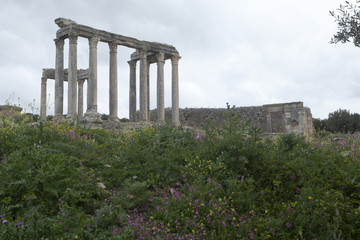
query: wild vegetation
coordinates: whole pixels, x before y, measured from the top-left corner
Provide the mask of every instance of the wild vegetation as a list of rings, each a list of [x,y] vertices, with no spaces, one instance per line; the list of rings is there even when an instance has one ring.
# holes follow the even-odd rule
[[[124,131],[91,130],[65,124],[49,122],[31,123],[19,117],[15,122],[3,116],[0,131],[0,239],[357,239],[360,233],[360,142],[354,140],[345,142],[341,140],[335,142],[316,137],[310,140],[291,134],[263,138],[261,132],[243,121],[228,107],[227,119],[221,127],[216,127],[209,122],[203,124],[204,136],[169,124],[146,127]]]
[[[360,130],[360,115],[357,113],[350,113],[350,110],[340,109],[337,110],[329,114],[327,119],[313,119],[314,126],[316,131],[325,131],[333,133],[342,133],[347,134],[349,133],[354,134],[355,132]]]

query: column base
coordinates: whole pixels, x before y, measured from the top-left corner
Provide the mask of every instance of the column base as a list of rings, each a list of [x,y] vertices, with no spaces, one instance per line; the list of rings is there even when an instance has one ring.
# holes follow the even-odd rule
[[[116,116],[110,116],[109,119],[109,121],[120,122],[119,118]]]
[[[160,125],[165,123],[165,119],[157,119],[156,122],[157,124],[161,124]]]
[[[94,111],[89,111],[85,113],[83,118],[81,119],[80,123],[82,127],[92,129],[97,129],[101,128],[102,121],[101,116],[98,112]]]
[[[78,122],[78,118],[77,114],[70,113],[66,115],[66,122],[69,124],[76,124],[77,120]]]
[[[52,121],[55,122],[60,123],[64,123],[66,120],[64,116],[62,115],[57,115],[53,117]]]

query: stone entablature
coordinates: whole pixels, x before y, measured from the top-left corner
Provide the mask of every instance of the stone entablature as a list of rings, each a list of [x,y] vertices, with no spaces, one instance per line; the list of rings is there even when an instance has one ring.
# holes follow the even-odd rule
[[[46,79],[50,79],[55,80],[55,69],[51,68],[45,68],[44,67],[42,76],[48,78]],[[88,69],[80,69],[77,71],[78,79],[79,80],[87,80],[89,74]],[[68,69],[64,69],[64,81],[68,81]]]
[[[144,41],[122,35],[109,32],[92,28],[87,26],[78,24],[74,21],[69,19],[62,18],[58,18],[54,21],[60,28],[56,34],[57,39],[63,39],[68,38],[72,36],[77,36],[86,38],[90,39],[91,38],[96,37],[99,41],[107,43],[113,43],[119,45],[125,46],[131,48],[145,50],[154,53],[162,52],[171,56],[178,56],[179,54],[175,47],[171,46],[171,45],[155,42]]]
[[[149,71],[151,63],[157,63],[158,69],[157,74],[157,106],[158,112],[157,121],[160,122],[164,121],[164,64],[167,59],[171,59],[172,73],[172,122],[179,125],[179,97],[178,74],[178,62],[180,58],[179,54],[175,47],[163,43],[143,41],[133,38],[96,29],[83,25],[78,24],[72,20],[63,18],[59,18],[54,21],[61,28],[57,31],[55,40],[56,50],[56,57],[54,74],[55,82],[55,119],[62,117],[63,113],[64,88],[63,83],[67,77],[68,81],[68,111],[66,118],[68,122],[74,122],[75,118],[82,115],[81,111],[77,106],[77,83],[79,80],[79,72],[77,68],[77,43],[78,37],[88,38],[89,44],[89,66],[87,74],[87,109],[81,121],[84,126],[93,128],[100,127],[102,121],[97,110],[97,46],[100,41],[109,44],[110,63],[109,96],[109,104],[110,120],[119,122],[117,110],[118,106],[117,67],[117,47],[120,45],[136,49],[135,53],[131,54],[129,63],[130,71],[129,104],[129,115],[130,121],[135,121],[137,96],[136,95],[136,64],[139,60],[140,64],[139,74],[140,76],[140,94],[139,98],[140,106],[140,120],[145,122],[149,121],[150,92]],[[64,70],[64,40],[69,38],[69,56],[67,76]],[[46,82],[43,77],[41,94],[46,93]],[[46,76],[52,76],[52,71],[44,70]],[[42,105],[44,104],[46,110],[46,97],[42,97]],[[43,110],[42,115],[47,113]]]

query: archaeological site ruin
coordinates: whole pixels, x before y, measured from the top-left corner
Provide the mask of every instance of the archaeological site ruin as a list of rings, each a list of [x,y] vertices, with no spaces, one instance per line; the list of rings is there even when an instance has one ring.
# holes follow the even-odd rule
[[[109,106],[110,121],[118,122],[118,111],[117,47],[121,45],[137,50],[130,56],[129,64],[130,68],[129,101],[129,115],[130,121],[135,121],[137,96],[136,95],[136,65],[139,60],[140,64],[140,94],[139,98],[140,108],[140,121],[149,122],[149,68],[151,63],[157,63],[157,122],[164,121],[164,64],[166,60],[171,59],[172,73],[172,122],[177,125],[179,124],[179,100],[178,77],[178,62],[180,58],[178,51],[173,46],[155,42],[141,41],[137,39],[92,28],[87,26],[81,25],[69,19],[62,18],[58,18],[54,20],[60,29],[57,31],[55,40],[56,50],[56,54],[55,69],[43,69],[41,88],[41,119],[45,121],[46,115],[46,85],[47,79],[55,79],[55,107],[54,118],[60,121],[63,116],[64,88],[64,81],[68,81],[68,108],[66,116],[66,122],[74,122],[77,117],[81,118],[81,124],[86,127],[92,128],[96,128],[100,127],[102,122],[101,117],[97,110],[97,43],[102,42],[109,44],[110,55]],[[79,37],[87,38],[89,42],[89,68],[85,70],[77,70],[77,41]],[[68,69],[64,69],[64,40],[69,39],[69,56]],[[87,101],[86,112],[83,114],[82,110],[83,106],[83,84],[86,79],[87,83]]]
[[[97,108],[98,101],[97,92],[98,81],[97,74],[97,46],[99,42],[108,43],[110,55],[109,70],[109,117],[110,127],[120,127],[118,115],[118,90],[117,67],[117,49],[119,45],[135,49],[128,62],[130,74],[129,85],[129,122],[147,122],[151,121],[159,123],[166,121],[170,121],[175,124],[199,129],[201,124],[208,119],[220,124],[224,119],[226,109],[207,109],[203,108],[197,109],[179,109],[179,91],[178,64],[180,57],[179,52],[173,46],[156,42],[141,41],[137,39],[120,35],[78,24],[72,20],[58,17],[55,21],[59,28],[55,38],[56,53],[55,68],[47,68],[43,69],[41,81],[41,101],[40,116],[41,120],[46,120],[47,84],[48,79],[55,79],[55,101],[54,120],[72,122],[79,118],[82,126],[89,128],[101,128],[109,125],[104,123]],[[235,109],[242,117],[250,120],[252,124],[262,129],[267,133],[295,133],[308,136],[314,132],[311,112],[309,108],[305,107],[302,102],[291,102],[293,103],[270,104],[257,107],[241,107]],[[88,39],[89,49],[89,69],[77,69],[77,41],[79,37]],[[172,73],[171,80],[171,108],[164,109],[164,64],[167,59],[171,60]],[[150,97],[149,76],[149,68],[152,63],[157,63],[157,90],[156,94],[157,104],[156,109],[150,111],[149,102]],[[69,54],[68,68],[64,69],[64,45],[67,38],[69,43]],[[68,102],[66,118],[64,116],[63,108],[64,100],[64,81],[68,84],[67,98]],[[84,84],[87,80],[86,113],[83,112],[84,104]],[[139,96],[137,96],[137,62],[139,62]],[[139,101],[139,109],[137,109],[137,101]]]

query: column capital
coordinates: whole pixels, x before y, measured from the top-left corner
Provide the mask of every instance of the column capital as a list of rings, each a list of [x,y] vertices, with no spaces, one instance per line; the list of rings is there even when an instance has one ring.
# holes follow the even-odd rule
[[[54,40],[56,47],[57,48],[63,50],[64,48],[64,39],[57,38],[55,39]]]
[[[77,44],[77,40],[78,36],[72,33],[73,34],[69,34],[69,44]]]
[[[137,61],[133,60],[129,60],[131,61],[128,61],[129,66],[132,67],[136,67],[136,65]]]
[[[47,77],[44,77],[44,75],[41,79],[41,83],[42,85],[46,85],[47,83]]]
[[[97,45],[100,39],[96,37],[92,37],[88,39],[89,41],[89,47],[92,48],[97,48]]]
[[[147,50],[145,49],[138,49],[139,55],[140,55],[140,59],[146,59],[147,57]]]
[[[165,54],[161,52],[156,54],[157,63],[165,63],[164,57],[165,59]]]
[[[83,85],[85,81],[85,79],[78,79],[78,84],[79,86],[83,86]]]
[[[178,65],[178,63],[181,57],[179,56],[172,56],[171,59],[172,64],[174,65]]]
[[[110,53],[117,53],[117,49],[118,45],[114,42],[109,42],[108,44],[110,49]]]

